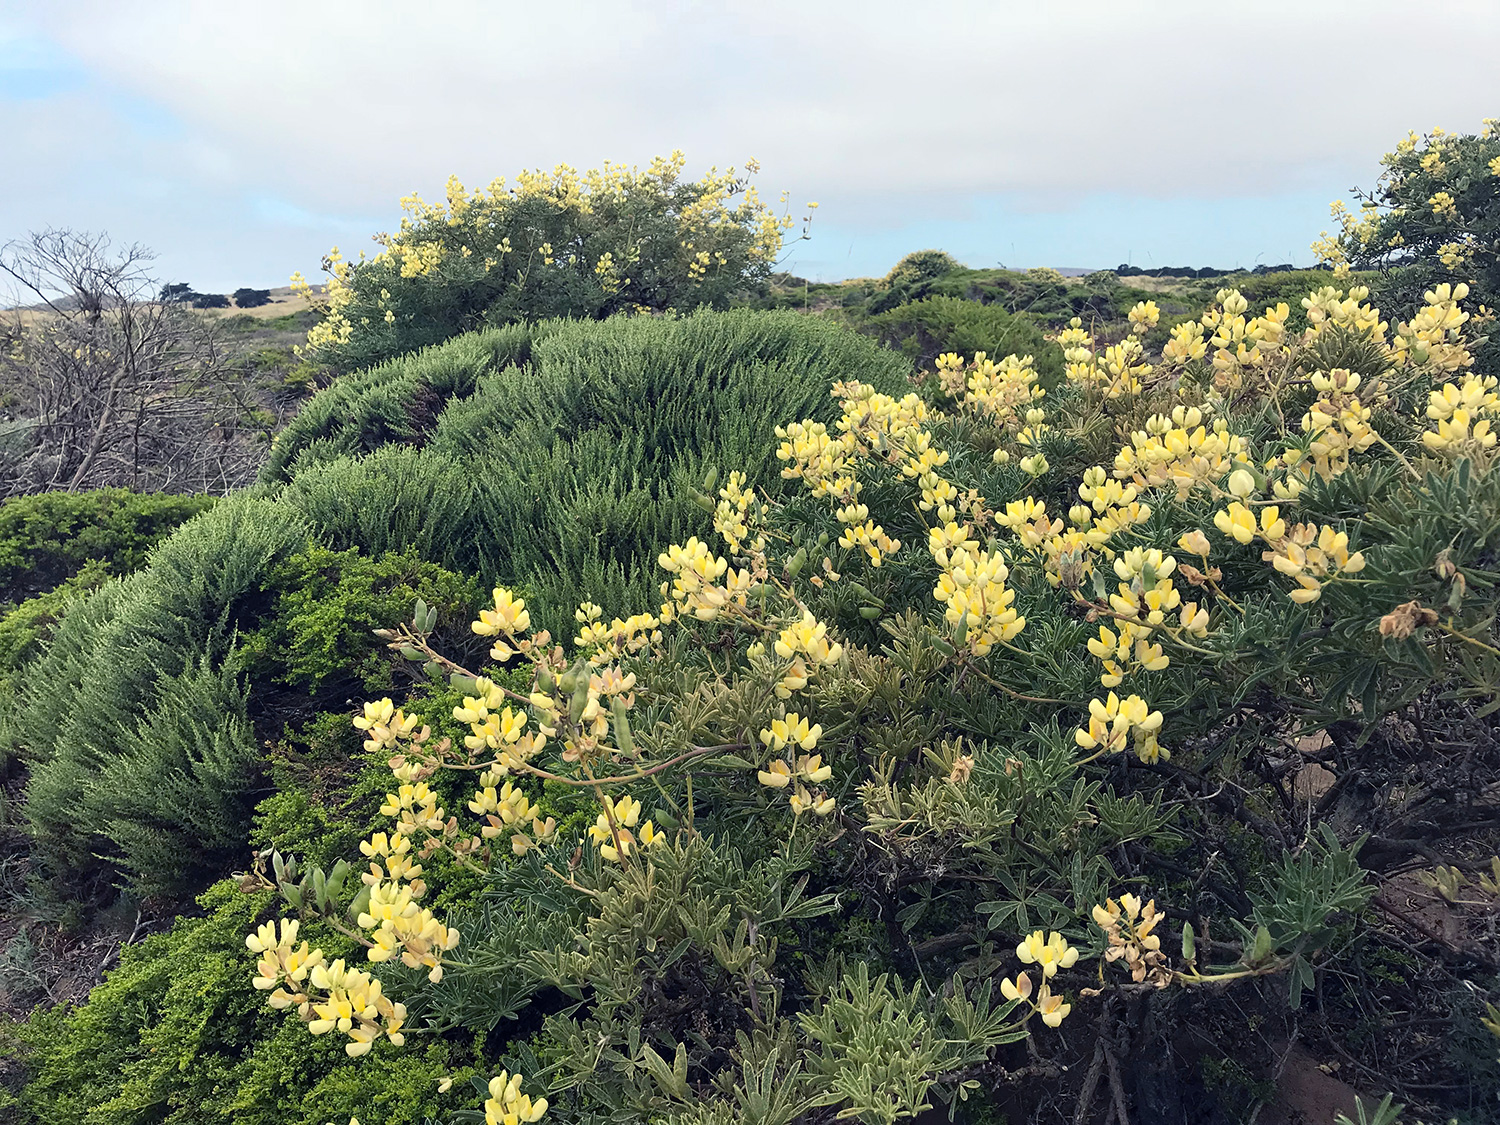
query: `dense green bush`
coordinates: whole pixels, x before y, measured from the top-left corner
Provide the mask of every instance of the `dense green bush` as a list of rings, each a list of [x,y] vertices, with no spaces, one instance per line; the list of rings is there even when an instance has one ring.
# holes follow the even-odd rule
[[[291,477],[294,460],[309,461],[370,452],[388,443],[420,444],[429,433],[437,413],[449,398],[471,394],[481,374],[528,361],[533,337],[548,332],[552,326],[516,325],[478,332],[340,378],[312,398],[279,435],[261,474],[262,481],[285,481]]]
[[[404,1051],[387,1048],[361,1060],[349,1060],[337,1042],[307,1043],[305,1031],[264,1008],[264,994],[253,989],[243,970],[245,933],[267,914],[269,894],[243,895],[234,881],[223,881],[200,899],[206,916],[180,919],[172,929],[121,951],[120,965],[78,1010],[39,1010],[21,1033],[31,1080],[9,1110],[22,1125],[320,1125],[357,1116],[373,1125],[423,1125],[453,1100],[438,1093],[439,1077],[455,1078],[457,1097],[466,1097],[471,1050],[462,1040],[432,1042]]]
[[[264,610],[264,624],[244,637],[240,655],[252,671],[313,693],[324,690],[328,680],[348,689],[361,684],[366,692],[392,688],[391,662],[370,634],[406,618],[418,597],[437,610],[445,621],[467,620],[481,601],[478,584],[424,561],[413,550],[371,558],[354,548],[338,551],[310,542],[304,549],[272,565],[261,586],[275,598]],[[462,634],[449,638],[462,649]]]
[[[274,501],[242,496],[220,504],[160,544],[146,570],[107,584],[64,616],[49,647],[16,677],[14,699],[8,700],[0,751],[23,760],[32,771],[26,810],[40,867],[58,875],[96,870],[101,855],[130,867],[151,889],[182,888],[242,839],[249,763],[254,760],[253,739],[244,719],[244,686],[227,667],[240,629],[253,621],[263,578],[272,565],[305,545],[311,528],[295,511]],[[148,852],[166,863],[162,870],[146,871]],[[155,850],[153,843],[175,835],[177,847]],[[191,840],[200,827],[207,833],[201,848]],[[232,806],[242,811],[224,821]]]
[[[611,609],[640,601],[651,588],[650,566],[665,541],[705,530],[708,517],[693,503],[687,486],[711,463],[744,465],[753,484],[780,491],[779,469],[760,436],[790,411],[828,418],[827,386],[856,377],[895,391],[909,368],[907,362],[837,325],[792,314],[737,311],[660,318],[619,318],[604,322],[554,322],[463,337],[382,368],[384,382],[352,391],[334,387],[314,398],[307,413],[330,421],[286,430],[273,452],[273,471],[296,473],[284,496],[336,545],[374,552],[409,549],[452,570],[525,585],[554,626],[567,623],[581,585]],[[384,410],[394,385],[444,386],[448,398],[419,436],[399,404],[373,424],[375,402]],[[369,449],[391,432],[414,436],[362,458],[324,456],[335,450]],[[418,371],[480,371],[473,381],[408,376],[406,364]],[[506,363],[484,361],[500,350],[504,340]]]
[[[0,609],[55,588],[91,561],[104,564],[106,575],[124,575],[142,567],[149,550],[178,525],[214,503],[211,497],[132,492],[122,488],[78,493],[52,492],[0,501]]]
[[[1011,354],[1032,355],[1045,381],[1052,384],[1062,375],[1062,352],[1047,340],[1035,321],[1009,312],[998,304],[987,304],[950,296],[927,297],[871,317],[862,327],[879,341],[909,357],[921,368],[930,368],[940,354],[952,352],[969,356],[981,351],[995,357]]]
[[[309,346],[319,358],[347,371],[487,326],[557,317],[597,318],[628,310],[679,311],[725,306],[732,295],[763,285],[778,254],[790,215],[777,216],[759,200],[748,176],[713,170],[696,183],[682,179],[683,156],[656,159],[645,171],[614,165],[582,174],[562,165],[552,173],[523,172],[511,189],[501,180],[472,194],[450,178],[445,204],[427,204],[414,195],[402,201],[406,214],[397,233],[378,236],[382,249],[373,258],[345,261],[335,249],[324,263],[329,275],[327,317],[308,333]]]

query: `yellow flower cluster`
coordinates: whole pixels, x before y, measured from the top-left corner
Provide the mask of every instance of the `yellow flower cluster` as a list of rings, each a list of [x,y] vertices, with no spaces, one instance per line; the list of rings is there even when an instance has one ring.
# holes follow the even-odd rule
[[[1089,705],[1090,718],[1088,727],[1075,730],[1075,741],[1082,749],[1096,749],[1113,753],[1122,752],[1131,741],[1140,760],[1147,763],[1170,758],[1170,752],[1160,746],[1156,736],[1163,722],[1161,711],[1151,711],[1148,704],[1137,695],[1131,695],[1122,701],[1112,690],[1104,702],[1094,698]]]
[[[363,714],[353,719],[353,726],[367,734],[364,744],[365,751],[374,752],[393,748],[399,740],[420,736],[418,728],[419,719],[415,716],[408,716],[387,697],[377,702],[366,702],[363,707]],[[421,741],[423,736],[416,739]]]
[[[499,1075],[491,1079],[488,1085],[488,1097],[484,1104],[485,1125],[529,1125],[540,1120],[546,1113],[548,1102],[545,1097],[531,1098],[521,1091],[522,1076],[518,1073],[512,1075],[502,1070]]]
[[[1451,456],[1471,455],[1494,448],[1496,442],[1496,433],[1492,421],[1500,418],[1500,395],[1495,391],[1499,380],[1494,376],[1481,376],[1470,374],[1460,383],[1445,383],[1440,389],[1430,392],[1426,415],[1433,423],[1432,428],[1422,434],[1423,443],[1429,450]]]
[[[1000,551],[986,551],[971,537],[969,528],[950,522],[943,527],[932,529],[929,534],[930,552],[943,570],[933,591],[934,598],[945,605],[945,619],[954,630],[955,642],[979,657],[987,656],[996,644],[1007,642],[1022,631],[1027,620],[1014,609],[1015,592],[1006,585],[1010,570]]]
[[[591,839],[599,849],[601,857],[610,862],[620,862],[623,857],[629,857],[637,842],[637,836],[631,831],[639,825],[639,844],[646,849],[664,843],[665,837],[649,818],[641,825],[642,804],[628,795],[623,795],[617,800],[605,794],[601,799],[606,811],[599,813],[595,823],[588,830]]]
[[[831,767],[823,764],[821,755],[805,753],[797,756],[794,763],[782,758],[774,758],[757,775],[760,784],[769,788],[789,790],[788,799],[794,815],[800,816],[805,810],[820,816],[827,816],[835,810],[835,800],[822,791],[812,793],[803,784],[819,785],[831,777]],[[759,738],[773,753],[781,753],[789,748],[813,751],[822,732],[821,725],[812,724],[794,711],[771,721],[770,726],[761,730]]]
[[[738,553],[747,542],[752,553],[764,550],[764,538],[758,534],[752,537],[749,522],[753,519],[758,523],[758,513],[753,515],[751,510],[758,507],[753,490],[746,487],[745,473],[734,471],[730,475],[724,487],[719,490],[719,500],[714,513],[714,528],[724,539],[732,553]]]
[[[260,955],[253,984],[257,990],[270,991],[268,1002],[275,1009],[295,1008],[314,1036],[338,1029],[352,1040],[344,1046],[347,1054],[353,1058],[367,1053],[382,1034],[398,1047],[404,1043],[405,1006],[384,996],[380,981],[361,971],[347,967],[342,959],[328,963],[321,949],[310,950],[307,941],[297,945],[299,921],[283,919],[278,937],[276,923],[266,922],[244,940],[249,951]]]
[[[1262,506],[1258,520],[1252,510],[1241,502],[1253,496],[1254,482],[1247,470],[1237,470],[1228,481],[1229,492],[1239,498],[1214,514],[1214,523],[1219,532],[1246,546],[1259,536],[1270,548],[1262,553],[1263,560],[1270,563],[1281,573],[1294,579],[1298,587],[1287,594],[1295,603],[1306,604],[1319,599],[1323,582],[1332,577],[1357,574],[1366,566],[1363,553],[1349,551],[1347,533],[1311,523],[1288,525],[1277,505]]]
[[[1005,427],[1018,427],[1032,405],[1044,397],[1046,392],[1038,385],[1033,356],[1009,355],[996,363],[982,351],[976,353],[966,369],[960,356],[951,353],[938,357],[938,381],[955,399],[962,395],[961,406],[993,423]]]
[[[1016,955],[1024,964],[1035,964],[1042,978],[1033,1000],[1033,985],[1027,972],[1020,973],[1014,980],[1002,979],[1001,993],[1007,1000],[1029,1003],[1032,1014],[1040,1015],[1045,1025],[1056,1029],[1072,1008],[1061,996],[1051,992],[1049,982],[1060,969],[1070,968],[1078,961],[1078,951],[1069,945],[1064,937],[1055,931],[1046,937],[1040,929],[1027,936],[1016,948]]]
[[[660,619],[649,614],[634,614],[623,620],[616,617],[606,626],[602,620],[602,608],[590,602],[583,602],[575,612],[575,619],[581,627],[573,641],[577,649],[587,654],[589,662],[595,666],[619,660],[625,656],[637,654],[649,646],[661,640]]]
[[[1371,408],[1362,404],[1357,392],[1362,377],[1343,368],[1326,372],[1316,372],[1311,377],[1311,383],[1320,396],[1309,408],[1301,422],[1302,431],[1309,436],[1308,452],[1311,456],[1311,467],[1326,481],[1347,471],[1351,454],[1364,452],[1379,440],[1370,423]],[[1377,385],[1375,395],[1381,393]]]
[[[839,509],[836,514],[838,521],[845,526],[837,542],[847,549],[861,549],[865,551],[873,567],[879,567],[885,557],[900,549],[901,541],[891,539],[880,525],[870,519],[867,506],[861,503],[847,505]]]
[[[492,648],[490,654],[492,659],[504,664],[517,652],[529,652],[528,642],[517,638],[530,629],[530,616],[523,599],[515,598],[508,589],[497,587],[493,590],[493,610],[480,610],[478,619],[470,625],[476,635],[501,637]],[[516,647],[510,645],[514,640]]]
[[[1152,303],[1152,312],[1147,312],[1143,303],[1132,309],[1131,333],[1117,344],[1109,345],[1100,353],[1095,348],[1095,339],[1082,326],[1081,318],[1074,317],[1056,339],[1064,354],[1066,376],[1070,382],[1101,394],[1106,399],[1117,399],[1122,396],[1139,394],[1154,368],[1143,360],[1144,347],[1140,334],[1159,314]]]
[[[1132,431],[1130,444],[1122,446],[1114,461],[1113,472],[1118,479],[1132,481],[1138,488],[1173,487],[1179,500],[1184,499],[1193,490],[1218,480],[1237,465],[1249,461],[1248,447],[1243,438],[1230,432],[1227,423],[1220,418],[1205,426],[1203,410],[1195,406],[1176,406],[1169,415],[1156,414],[1148,418],[1144,430]]]
[[[1153,931],[1161,919],[1153,900],[1142,905],[1138,896],[1125,892],[1118,901],[1107,899],[1104,905],[1094,905],[1092,912],[1093,920],[1104,930],[1108,944],[1104,957],[1107,963],[1123,960],[1135,983],[1149,982],[1160,989],[1170,983],[1172,973],[1166,967],[1166,957],[1160,950],[1160,939]]]
[[[658,557],[659,564],[677,577],[660,585],[664,601],[661,611],[661,621],[670,622],[682,615],[690,615],[702,621],[712,621],[728,604],[744,608],[751,583],[750,571],[730,568],[727,559],[713,555],[707,546],[695,536],[682,545],[673,544]]]
[[[783,674],[775,689],[779,698],[786,699],[795,691],[803,689],[817,669],[837,664],[843,654],[843,645],[829,640],[827,626],[818,621],[810,611],[805,610],[801,619],[781,629],[774,645],[774,651],[781,660],[790,662],[790,666]]]
[[[1463,327],[1470,319],[1470,314],[1459,308],[1459,303],[1469,296],[1469,287],[1463,283],[1453,285],[1443,283],[1424,293],[1424,305],[1411,320],[1398,326],[1397,337],[1392,346],[1392,357],[1395,362],[1408,360],[1421,369],[1443,374],[1450,374],[1471,366],[1472,357],[1463,338]]]

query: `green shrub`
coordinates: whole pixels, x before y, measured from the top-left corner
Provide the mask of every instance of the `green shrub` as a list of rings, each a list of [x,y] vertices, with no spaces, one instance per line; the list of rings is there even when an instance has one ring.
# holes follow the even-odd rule
[[[438,1039],[400,1051],[384,1046],[363,1059],[350,1060],[333,1037],[311,1042],[302,1028],[269,1011],[243,971],[245,933],[266,915],[270,895],[244,895],[233,881],[223,881],[200,898],[205,917],[180,919],[172,929],[121,951],[120,964],[79,1009],[40,1009],[20,1035],[29,1048],[22,1057],[30,1079],[19,1100],[22,1125],[324,1125],[358,1116],[371,1125],[421,1125],[454,1102],[438,1094],[438,1078],[453,1076],[458,1099],[467,1098],[468,1049]]]
[[[902,305],[870,318],[862,328],[882,343],[909,357],[920,368],[930,368],[938,355],[952,351],[967,357],[982,350],[995,359],[1009,354],[1032,355],[1043,381],[1050,385],[1061,376],[1063,364],[1060,350],[1046,339],[1041,329],[1030,319],[1006,311],[1002,306],[948,296],[935,296]]]
[[[449,569],[526,586],[555,627],[566,628],[583,590],[609,609],[639,602],[651,588],[655,555],[669,539],[705,532],[708,518],[690,498],[690,485],[709,463],[744,465],[752,484],[780,491],[779,466],[761,436],[791,411],[829,418],[826,389],[837,380],[859,377],[891,391],[900,387],[908,364],[844,328],[794,314],[740,310],[672,318],[619,318],[604,322],[551,322],[530,328],[525,362],[492,365],[471,386],[456,379],[421,449],[410,443],[384,447],[367,456],[322,458],[320,450],[373,448],[381,438],[342,421],[338,439],[321,448],[312,428],[282,434],[275,463],[295,469],[284,497],[335,545],[375,552],[410,550]],[[450,351],[471,357],[500,335],[482,332],[383,367],[389,381],[407,379],[404,364],[436,369]],[[354,375],[314,398],[308,412],[347,420],[369,417],[363,396],[339,388]],[[338,409],[320,406],[323,396],[338,397]],[[503,339],[521,340],[520,328],[510,328]]]
[[[389,691],[392,685],[391,663],[383,647],[371,634],[374,629],[389,627],[408,618],[418,597],[439,611],[441,620],[466,628],[481,598],[478,584],[423,561],[413,550],[371,558],[352,548],[339,552],[312,542],[301,551],[273,565],[262,582],[276,600],[265,610],[266,623],[245,637],[241,652],[251,669],[271,678],[316,692],[331,678],[348,688],[360,683],[366,692]],[[463,634],[449,631],[450,641],[462,647]]]
[[[52,492],[0,501],[0,607],[47,592],[79,572],[89,562],[103,563],[107,575],[124,575],[141,568],[151,548],[184,521],[212,505],[213,498],[206,496],[183,496],[155,493],[139,494],[122,488],[78,493]]]
[[[293,508],[248,495],[224,502],[179,530],[156,550],[147,569],[108,584],[70,610],[58,625],[52,643],[16,677],[14,696],[8,703],[0,752],[23,759],[32,771],[26,817],[36,840],[35,858],[44,870],[75,875],[96,868],[101,855],[126,864],[152,889],[179,885],[185,871],[200,867],[190,835],[218,801],[239,802],[253,756],[243,716],[243,688],[225,668],[239,630],[254,623],[263,576],[272,564],[305,545],[310,529]],[[234,820],[208,824],[207,854],[217,858],[244,823],[248,808]],[[149,839],[177,831],[184,855],[153,852]],[[148,852],[167,859],[167,870],[153,873],[144,867]],[[159,822],[163,809],[184,819],[174,827]]]
[[[262,481],[289,480],[294,459],[315,460],[370,452],[388,443],[420,444],[430,430],[436,412],[448,398],[471,393],[481,374],[528,360],[536,328],[521,324],[478,332],[340,378],[312,398],[279,435],[261,474]]]

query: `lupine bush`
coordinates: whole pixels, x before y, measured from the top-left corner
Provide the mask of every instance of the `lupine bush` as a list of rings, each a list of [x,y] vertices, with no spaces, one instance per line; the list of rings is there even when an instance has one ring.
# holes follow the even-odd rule
[[[1121,339],[1101,340],[1077,320],[1060,333],[1064,380],[1049,390],[1030,358],[945,355],[901,397],[850,378],[833,385],[834,422],[788,418],[765,437],[794,493],[775,497],[731,464],[700,482],[714,534],[667,545],[658,599],[613,617],[584,596],[567,631],[540,629],[525,598],[502,585],[470,629],[491,644],[488,665],[462,664],[433,640],[439,614],[427,603],[382,636],[396,657],[457,696],[372,699],[351,717],[367,752],[390,769],[389,790],[358,861],[306,866],[270,847],[245,888],[278,891],[286,907],[247,936],[255,986],[287,1021],[380,1061],[427,1038],[485,1035],[481,1079],[449,1103],[496,1121],[892,1122],[973,1098],[1063,1099],[1079,1122],[1133,1098],[1176,1120],[1175,1082],[1132,1085],[1122,1072],[1161,1078],[1183,1018],[1228,992],[1298,1010],[1331,1037],[1370,997],[1500,1030],[1493,932],[1443,937],[1386,895],[1415,869],[1448,901],[1493,912],[1500,894],[1493,793],[1500,774],[1496,548],[1500,548],[1496,377],[1473,370],[1471,346],[1487,322],[1465,309],[1466,287],[1438,285],[1408,321],[1385,322],[1362,289],[1319,288],[1301,300],[1307,328],[1291,331],[1288,303],[1253,311],[1229,288],[1202,317],[1171,326],[1159,357],[1144,348],[1160,310],[1141,301]],[[1500,1086],[1493,1045],[1461,1082],[1422,1086],[1433,1109],[1492,1119]],[[1441,1018],[1385,1044],[1446,1059]],[[458,877],[480,880],[479,905],[444,910],[445,887]],[[1243,1050],[1242,1022],[1212,1044],[1220,1055]],[[1407,958],[1402,976],[1376,970],[1382,956]]]
[[[1354,210],[1337,200],[1331,209],[1339,230],[1314,244],[1322,259],[1343,276],[1352,268],[1383,271],[1380,287],[1390,309],[1405,314],[1421,306],[1421,293],[1435,285],[1467,283],[1477,304],[1493,307],[1500,303],[1500,134],[1497,120],[1487,118],[1478,134],[1453,133],[1439,128],[1421,136],[1412,131],[1381,159],[1385,170],[1372,189],[1356,191]],[[1477,349],[1488,367],[1500,356],[1500,347],[1494,341]]]
[[[794,219],[763,203],[751,181],[758,169],[752,160],[742,173],[712,169],[700,181],[685,180],[683,154],[654,159],[646,169],[611,164],[581,174],[571,167],[522,172],[511,187],[501,178],[473,193],[450,178],[444,203],[427,203],[414,194],[402,200],[404,215],[398,232],[377,235],[381,250],[371,258],[344,259],[336,248],[327,257],[326,317],[308,334],[308,349],[320,359],[348,371],[482,327],[555,317],[600,318],[619,311],[724,308],[730,297],[765,283]],[[298,274],[293,287],[307,285]]]

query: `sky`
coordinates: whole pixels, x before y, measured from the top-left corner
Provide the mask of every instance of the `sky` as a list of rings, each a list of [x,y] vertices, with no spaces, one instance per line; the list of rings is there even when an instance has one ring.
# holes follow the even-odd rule
[[[251,6],[200,0],[0,0],[0,243],[52,225],[89,229],[154,249],[158,275],[209,292],[284,284],[294,269],[314,278],[323,254],[336,244],[350,257],[400,220],[399,198],[413,191],[438,199],[450,173],[473,186],[526,168],[648,162],[653,155],[682,148],[694,173],[759,160],[762,195],[819,204],[810,240],[789,246],[784,268],[819,281],[883,274],[909,250],[942,248],[972,267],[1307,264],[1332,200],[1376,181],[1380,156],[1410,129],[1473,131],[1500,110],[1500,3],[1495,0],[1214,0],[991,0],[725,1],[263,0]]]

